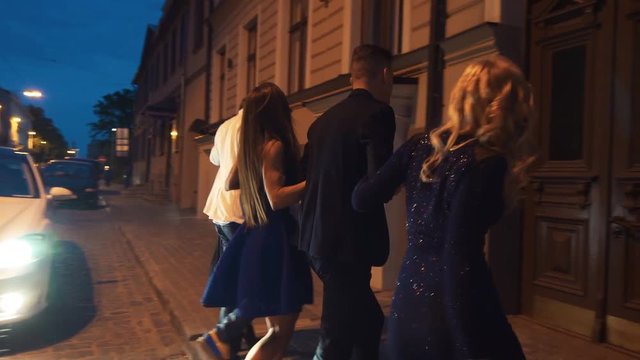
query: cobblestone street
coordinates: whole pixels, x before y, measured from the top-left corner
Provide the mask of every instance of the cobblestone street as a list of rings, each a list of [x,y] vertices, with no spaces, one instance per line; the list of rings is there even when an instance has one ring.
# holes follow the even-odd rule
[[[45,311],[29,321],[4,329],[2,342],[3,354],[10,359],[184,359],[183,343],[179,338],[167,315],[123,238],[110,220],[106,209],[88,210],[57,209],[53,219],[59,240],[55,245],[49,305]]]

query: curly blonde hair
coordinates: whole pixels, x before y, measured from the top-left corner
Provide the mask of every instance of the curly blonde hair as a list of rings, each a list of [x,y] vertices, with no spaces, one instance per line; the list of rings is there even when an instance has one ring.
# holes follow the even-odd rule
[[[470,137],[476,141],[477,145],[491,152],[504,156],[508,161],[511,170],[507,185],[507,191],[512,193],[526,181],[525,171],[534,158],[528,155],[528,135],[530,127],[530,120],[533,109],[533,97],[531,88],[520,69],[506,57],[496,56],[471,64],[466,68],[451,94],[448,109],[448,117],[440,127],[429,133],[434,152],[423,163],[420,175],[422,181],[427,182],[433,181],[433,171],[442,161],[448,152],[454,148],[461,136]],[[449,134],[445,144],[443,137]]]

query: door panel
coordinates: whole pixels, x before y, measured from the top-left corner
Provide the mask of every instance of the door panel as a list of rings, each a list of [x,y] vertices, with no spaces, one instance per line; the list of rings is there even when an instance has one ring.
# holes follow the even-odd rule
[[[640,283],[640,91],[640,0],[619,0],[616,21],[617,27],[615,76],[613,80],[614,96],[614,119],[612,155],[613,167],[612,171],[611,222],[611,236],[610,240],[607,321],[608,328],[607,341],[640,352]]]
[[[609,229],[608,221],[610,165],[610,92],[604,89],[611,89],[613,18],[615,7],[611,2],[582,0],[541,0],[530,2],[530,80],[534,88],[539,116],[535,135],[540,147],[538,163],[533,175],[525,212],[523,274],[523,311],[535,318],[597,339],[604,330],[604,312],[606,281],[606,246]]]

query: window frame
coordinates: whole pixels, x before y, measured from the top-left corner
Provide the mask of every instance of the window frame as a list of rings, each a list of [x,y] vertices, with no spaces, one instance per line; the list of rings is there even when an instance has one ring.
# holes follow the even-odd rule
[[[309,12],[309,0],[290,0],[289,31],[289,63],[287,85],[289,93],[295,93],[305,88],[306,60],[308,44],[307,41]],[[299,49],[294,53],[293,49],[294,37],[299,36]],[[294,14],[294,10],[297,3],[300,7],[300,14]],[[295,60],[297,67],[297,77],[294,78],[296,66],[293,63]],[[301,17],[297,18],[298,15]]]
[[[257,17],[255,17],[245,25],[246,36],[246,47],[247,51],[245,72],[246,78],[246,87],[247,93],[257,86],[257,62],[258,40],[258,24]]]
[[[219,67],[217,76],[218,86],[218,110],[219,120],[223,119],[224,115],[224,111],[226,88],[227,58],[226,45],[222,45],[216,52],[216,55],[218,58]]]

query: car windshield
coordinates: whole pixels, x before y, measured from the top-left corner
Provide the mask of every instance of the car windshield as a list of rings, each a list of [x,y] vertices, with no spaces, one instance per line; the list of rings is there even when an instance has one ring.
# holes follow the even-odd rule
[[[0,197],[19,197],[34,198],[38,196],[32,171],[27,161],[16,157],[0,157]]]
[[[87,164],[79,163],[52,163],[47,166],[43,173],[47,176],[60,177],[83,178],[90,178],[92,174],[92,166]]]

